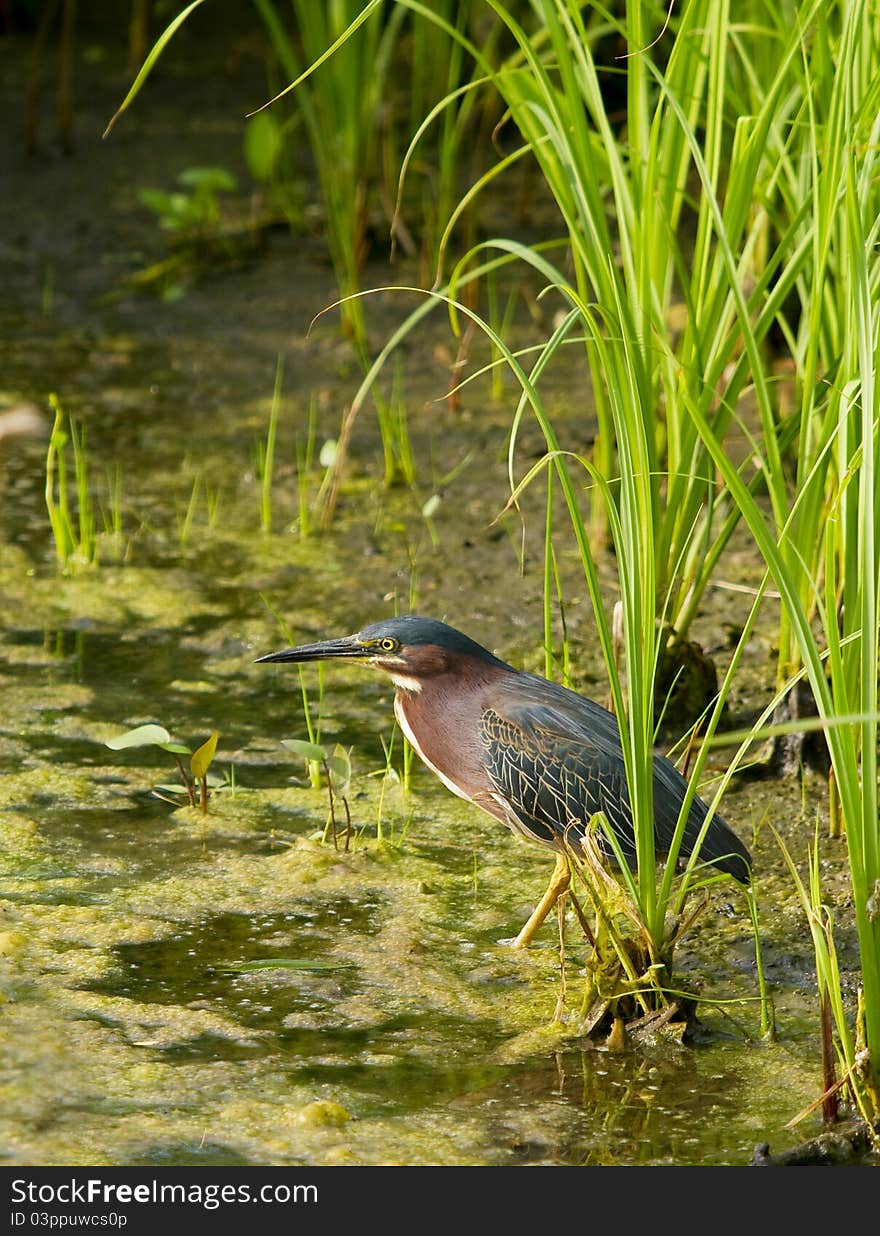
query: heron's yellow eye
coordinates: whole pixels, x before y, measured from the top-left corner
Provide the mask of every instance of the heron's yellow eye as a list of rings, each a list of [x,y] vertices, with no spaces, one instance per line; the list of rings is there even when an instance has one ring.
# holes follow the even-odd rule
[[[382,650],[390,652],[395,650],[398,646],[397,641],[392,638],[384,638],[379,641],[379,645]]]

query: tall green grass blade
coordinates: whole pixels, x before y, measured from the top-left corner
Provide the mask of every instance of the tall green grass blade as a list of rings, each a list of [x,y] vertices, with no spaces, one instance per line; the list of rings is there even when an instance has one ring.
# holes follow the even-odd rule
[[[107,137],[119,118],[130,105],[139,92],[168,43],[180,27],[195,9],[200,6],[203,0],[195,0],[180,12],[164,30],[149,52],[128,93],[103,132],[102,139]]]
[[[279,353],[276,363],[276,371],[267,434],[260,456],[260,518],[261,528],[264,533],[272,532],[272,493],[275,451],[284,369],[283,356]]]

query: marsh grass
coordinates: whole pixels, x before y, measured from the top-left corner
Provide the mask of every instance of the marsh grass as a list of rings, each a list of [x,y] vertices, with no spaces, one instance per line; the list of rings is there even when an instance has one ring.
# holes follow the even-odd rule
[[[409,431],[406,401],[402,392],[399,368],[395,373],[391,391],[387,399],[378,392],[374,392],[380,438],[382,443],[384,480],[386,487],[401,485],[412,487],[416,480],[416,468]]]
[[[310,490],[310,481],[314,470],[317,427],[317,403],[313,397],[310,402],[305,441],[297,438],[295,449],[297,496],[297,529],[301,536],[308,537],[314,529],[313,510],[313,502]]]
[[[271,0],[254,0],[255,8],[270,37],[284,72],[295,86],[295,102],[300,111],[322,188],[331,255],[342,294],[349,295],[360,287],[360,273],[368,246],[369,205],[378,168],[383,116],[382,99],[388,89],[391,58],[405,12],[396,7],[385,13],[377,0],[364,5],[358,0],[339,0],[327,5],[298,0],[283,8]],[[366,327],[360,303],[348,300],[342,317],[358,354],[365,362],[367,353]],[[336,47],[332,56],[325,55],[330,47]]]
[[[177,541],[181,548],[187,548],[192,542],[194,534],[199,525],[213,532],[219,524],[221,505],[221,489],[211,484],[205,472],[199,469],[188,483],[189,490],[175,500],[175,513]],[[183,463],[184,478],[189,478],[191,463],[187,458]]]
[[[368,775],[380,779],[380,788],[376,810],[376,838],[378,842],[400,846],[406,837],[413,814],[410,792],[410,784],[413,750],[395,724],[389,739],[379,735],[384,757],[384,765]],[[403,751],[400,769],[395,764],[395,748],[399,734]],[[399,798],[399,802],[392,808],[390,824],[386,822],[389,798]],[[402,817],[401,827],[396,827],[394,821],[397,815]]]
[[[97,559],[96,524],[86,444],[86,429],[65,413],[57,396],[51,393],[48,400],[55,417],[48,444],[45,469],[45,499],[58,564],[64,571],[94,564]],[[73,458],[73,485],[70,477],[68,447]]]
[[[782,838],[775,833],[797,892],[810,932],[816,963],[823,1071],[823,1092],[816,1104],[821,1104],[826,1121],[836,1119],[839,1111],[839,1091],[846,1088],[856,1106],[867,1120],[871,1120],[877,1109],[877,1095],[870,1105],[864,1102],[864,1078],[857,1078],[857,1057],[866,1045],[856,1042],[843,1001],[841,978],[834,932],[834,917],[822,894],[819,837],[808,849],[806,881]],[[836,1050],[832,1038],[832,1029],[838,1027]],[[805,1111],[791,1123],[796,1123],[809,1113]],[[842,1074],[837,1076],[838,1065]]]
[[[833,927],[814,879],[804,902],[813,935],[820,989],[827,992],[848,1081],[860,1111],[869,1121],[880,1113],[880,916],[875,911],[880,878],[880,825],[878,821],[878,611],[880,607],[880,507],[877,483],[880,339],[878,238],[880,197],[876,167],[880,121],[878,117],[877,43],[868,39],[877,26],[863,3],[837,7],[834,22],[821,21],[817,32],[830,59],[810,96],[827,114],[827,123],[807,127],[813,149],[804,190],[815,209],[807,235],[818,263],[807,281],[806,315],[821,335],[835,331],[833,367],[825,373],[821,399],[817,401],[816,382],[803,381],[795,484],[787,485],[784,471],[776,472],[764,452],[758,456],[774,509],[771,523],[703,416],[694,409],[694,421],[762,555],[782,600],[784,656],[789,666],[803,665],[830,753],[835,798],[847,844],[862,985],[856,1010],[843,999],[833,949]],[[815,340],[805,340],[804,378],[814,378],[822,368]],[[831,297],[835,308],[826,324],[818,307]],[[747,319],[742,330],[750,350],[756,345]]]
[[[123,486],[121,465],[117,462],[115,465],[106,469],[106,502],[99,501],[99,509],[105,532],[115,542],[120,543],[123,537]]]
[[[265,440],[256,442],[256,473],[260,488],[260,526],[263,533],[270,533],[272,529],[272,493],[276,443],[283,381],[283,357],[279,354],[277,359],[274,386]]]

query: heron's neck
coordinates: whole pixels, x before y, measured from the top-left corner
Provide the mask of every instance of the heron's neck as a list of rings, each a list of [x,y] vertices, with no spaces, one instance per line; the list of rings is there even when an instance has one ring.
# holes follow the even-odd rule
[[[444,671],[420,677],[397,671],[389,672],[396,689],[395,705],[415,714],[420,713],[430,718],[433,726],[442,726],[444,718],[464,710],[465,715],[473,715],[474,699],[482,694],[487,686],[511,671],[501,663],[484,662],[472,659],[465,670]]]
[[[397,681],[394,708],[396,718],[405,736],[420,757],[450,789],[463,797],[473,799],[482,788],[485,778],[480,724],[485,694],[490,685],[507,671],[503,667],[475,661],[462,672],[436,674],[410,684],[403,675]]]

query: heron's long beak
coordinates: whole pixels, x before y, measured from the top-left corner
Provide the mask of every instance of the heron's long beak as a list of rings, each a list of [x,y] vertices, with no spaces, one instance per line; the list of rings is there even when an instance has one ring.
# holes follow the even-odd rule
[[[357,636],[353,635],[281,650],[258,658],[256,663],[267,662],[305,662],[344,658],[363,659],[371,654]]]

